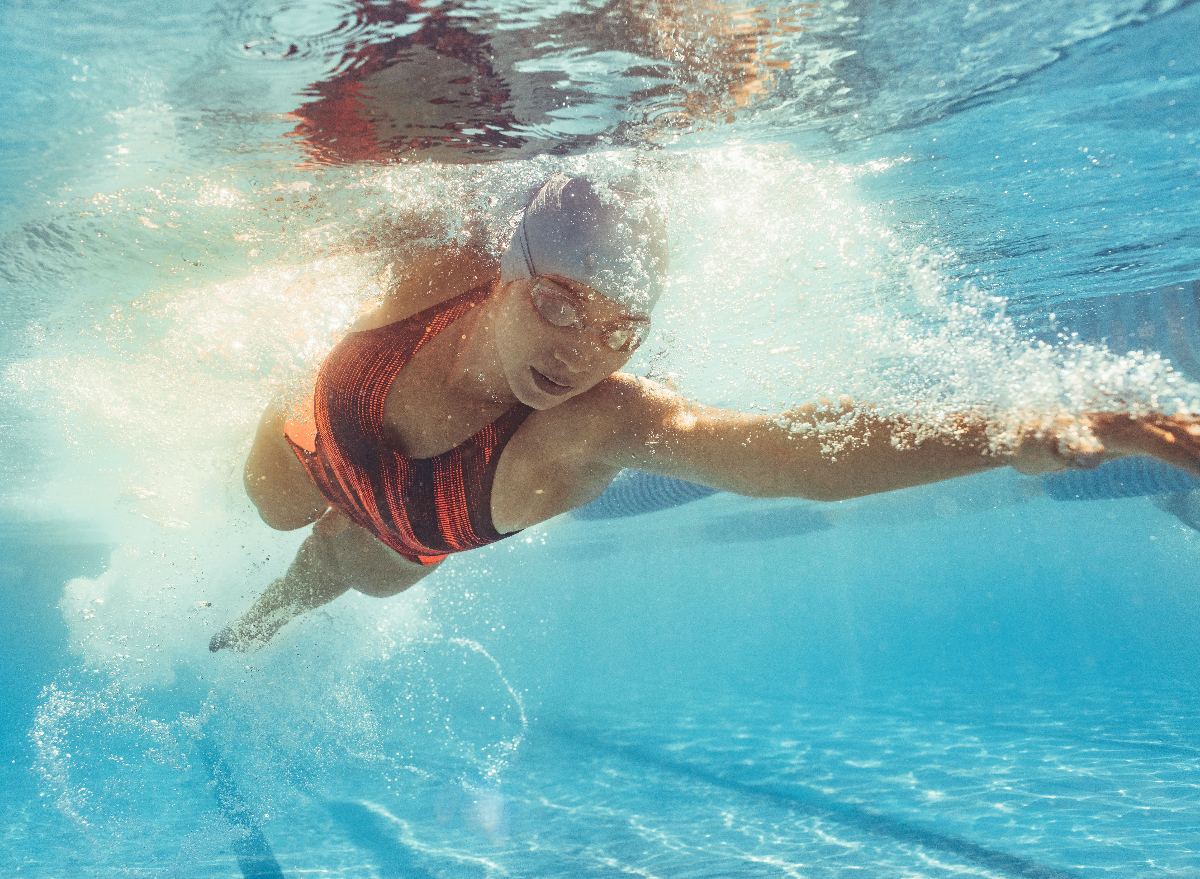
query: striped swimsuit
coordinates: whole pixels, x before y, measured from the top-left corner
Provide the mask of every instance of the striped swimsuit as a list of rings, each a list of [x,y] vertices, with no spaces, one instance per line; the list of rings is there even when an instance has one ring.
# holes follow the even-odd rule
[[[319,372],[313,399],[312,421],[306,437],[304,425],[292,422],[284,433],[322,495],[329,503],[410,561],[431,566],[452,553],[480,547],[509,535],[497,533],[491,518],[491,486],[502,450],[533,409],[519,402],[460,445],[431,458],[413,458],[401,453],[385,428],[384,407],[390,387],[410,358],[436,335],[486,299],[491,287],[487,284],[396,323],[348,335],[332,350]]]

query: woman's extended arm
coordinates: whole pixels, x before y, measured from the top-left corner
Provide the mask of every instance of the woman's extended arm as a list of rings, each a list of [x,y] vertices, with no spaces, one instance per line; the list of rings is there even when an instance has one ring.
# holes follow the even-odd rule
[[[623,377],[613,386],[609,423],[612,429],[600,432],[597,450],[608,464],[650,471],[745,495],[839,500],[935,482],[1010,465],[1028,474],[1088,465],[1131,454],[1148,454],[1200,476],[1200,423],[1188,416],[1147,416],[1141,419],[1114,413],[1101,413],[1022,427],[1007,448],[994,442],[999,430],[983,412],[964,411],[933,430],[903,416],[848,402],[807,404],[780,416],[751,415],[698,405],[648,382]]]

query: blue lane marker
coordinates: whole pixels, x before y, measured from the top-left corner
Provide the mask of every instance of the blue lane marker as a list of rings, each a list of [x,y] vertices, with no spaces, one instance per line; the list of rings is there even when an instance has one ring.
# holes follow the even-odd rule
[[[215,784],[217,800],[223,814],[233,831],[232,847],[244,879],[284,879],[284,875],[267,840],[259,827],[249,806],[241,795],[231,772],[223,757],[211,741],[206,738],[199,741],[199,751]]]
[[[1200,480],[1186,472],[1151,458],[1141,456],[1118,459],[1088,470],[1067,470],[1043,474],[1042,481],[1046,495],[1055,500],[1098,500],[1167,494],[1200,490]]]

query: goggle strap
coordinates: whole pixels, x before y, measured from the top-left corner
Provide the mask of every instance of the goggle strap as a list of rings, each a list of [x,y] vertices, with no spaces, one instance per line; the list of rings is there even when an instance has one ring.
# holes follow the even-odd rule
[[[524,222],[518,228],[520,235],[521,250],[531,279],[537,279],[537,274],[532,257],[525,229]]]

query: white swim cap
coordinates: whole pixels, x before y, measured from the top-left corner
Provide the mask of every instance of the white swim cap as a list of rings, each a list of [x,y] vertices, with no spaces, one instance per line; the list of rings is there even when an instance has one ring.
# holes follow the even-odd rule
[[[594,185],[587,179],[556,174],[536,192],[500,261],[502,283],[542,275],[557,275],[586,284],[638,315],[647,316],[662,292],[668,261],[665,224],[650,199],[606,184]]]

